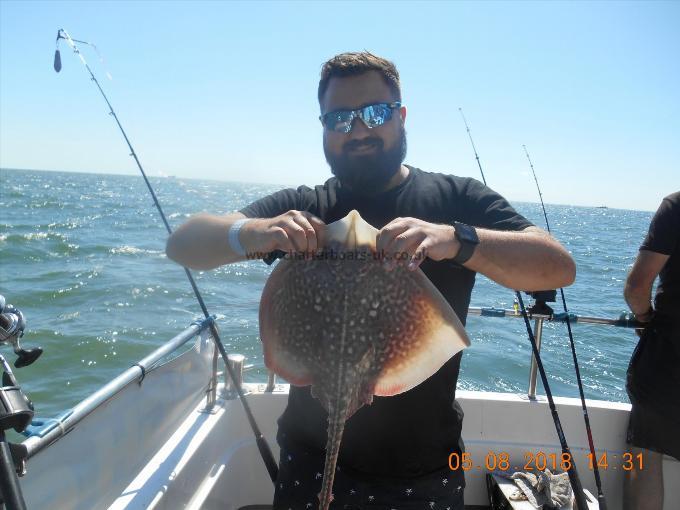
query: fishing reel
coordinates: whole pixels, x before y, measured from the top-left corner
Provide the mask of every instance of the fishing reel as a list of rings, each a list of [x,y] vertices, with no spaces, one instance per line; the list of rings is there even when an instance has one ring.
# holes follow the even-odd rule
[[[552,317],[553,313],[553,309],[547,304],[548,302],[552,303],[556,302],[556,290],[543,290],[539,291],[531,291],[525,293],[534,299],[534,304],[529,307],[528,310],[532,315],[536,314],[545,315]]]
[[[12,428],[17,432],[22,432],[31,422],[34,412],[33,405],[20,388],[14,375],[4,356],[0,355],[0,367],[2,371],[2,387],[0,387],[0,432],[4,435],[4,431]],[[4,296],[0,295],[0,343],[10,343],[18,357],[14,364],[18,368],[30,365],[43,353],[41,348],[24,349],[20,346],[19,339],[23,334],[25,326],[25,320],[23,315],[16,307],[6,303]]]
[[[17,358],[14,363],[15,368],[21,368],[29,365],[36,361],[43,351],[40,347],[29,348],[27,349],[22,348],[19,340],[23,335],[26,324],[25,319],[22,312],[12,305],[6,303],[4,296],[0,295],[0,344],[8,343],[12,346]]]

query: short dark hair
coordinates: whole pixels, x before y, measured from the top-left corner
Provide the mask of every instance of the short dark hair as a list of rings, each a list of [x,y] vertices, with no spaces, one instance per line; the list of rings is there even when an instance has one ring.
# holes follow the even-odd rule
[[[320,103],[327,89],[329,82],[332,77],[343,77],[359,75],[369,71],[377,71],[381,75],[393,94],[396,101],[401,101],[401,92],[400,87],[399,74],[393,62],[366,51],[360,52],[348,52],[336,55],[323,64],[318,89],[318,99]]]

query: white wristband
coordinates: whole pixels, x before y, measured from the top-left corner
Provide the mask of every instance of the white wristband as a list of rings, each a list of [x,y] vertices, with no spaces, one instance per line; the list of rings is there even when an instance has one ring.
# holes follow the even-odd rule
[[[239,240],[239,233],[243,225],[249,221],[250,221],[250,218],[243,218],[235,221],[231,226],[228,232],[228,239],[229,245],[233,251],[237,254],[241,256],[245,256],[246,252]]]

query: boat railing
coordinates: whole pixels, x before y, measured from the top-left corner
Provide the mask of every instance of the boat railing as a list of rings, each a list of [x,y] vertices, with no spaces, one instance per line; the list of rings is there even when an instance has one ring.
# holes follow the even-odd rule
[[[538,351],[540,352],[543,328],[545,322],[557,322],[575,324],[590,324],[607,325],[628,328],[639,328],[640,324],[635,321],[632,315],[628,314],[623,314],[617,319],[611,319],[599,317],[587,316],[582,316],[571,313],[537,313],[527,309],[527,313],[530,320],[534,320],[534,326],[533,331]],[[518,309],[489,308],[477,307],[470,307],[468,310],[468,315],[488,317],[511,318],[524,318]],[[532,352],[529,373],[529,383],[527,395],[529,399],[535,399],[536,395],[537,371],[537,363],[535,357]]]
[[[533,331],[537,347],[540,353],[543,328],[545,322],[566,323],[568,319],[571,324],[591,324],[606,325],[627,328],[639,328],[640,324],[635,321],[631,314],[623,314],[617,319],[613,319],[591,316],[583,316],[570,313],[537,313],[527,309],[528,318],[535,321]],[[469,307],[467,315],[502,318],[524,318],[518,309],[509,309],[490,307]],[[529,399],[535,399],[536,395],[537,373],[537,362],[532,352],[529,373],[529,382],[527,394]],[[256,368],[256,365],[243,365],[244,358],[240,355],[234,356],[241,356],[233,367],[240,378],[238,382],[242,381],[242,373]],[[265,391],[272,392],[276,384],[276,375],[269,370],[268,375],[268,381]]]
[[[141,383],[145,376],[155,368],[166,357],[198,336],[209,327],[215,318],[211,317],[193,323],[186,329],[116,377],[91,395],[55,419],[47,421],[35,434],[30,436],[21,443],[23,451],[21,455],[28,459],[61,437],[68,433],[96,409],[110,401],[128,386],[133,383]],[[215,400],[215,392],[217,384],[217,359],[213,356],[212,374],[208,392],[208,405]]]

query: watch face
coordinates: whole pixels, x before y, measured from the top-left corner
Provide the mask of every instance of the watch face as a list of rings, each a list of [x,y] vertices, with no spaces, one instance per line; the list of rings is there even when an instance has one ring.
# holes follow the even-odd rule
[[[478,237],[474,228],[468,225],[456,222],[454,225],[455,227],[456,235],[461,242],[476,244],[479,242]]]

